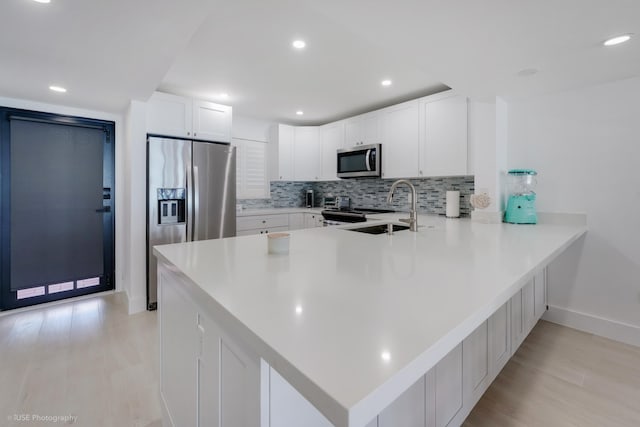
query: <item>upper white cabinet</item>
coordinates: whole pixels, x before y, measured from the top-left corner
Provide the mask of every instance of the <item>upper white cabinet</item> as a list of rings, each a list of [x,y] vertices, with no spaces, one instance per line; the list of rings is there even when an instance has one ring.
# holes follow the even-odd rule
[[[341,121],[325,125],[320,127],[321,155],[321,172],[320,176],[322,180],[337,180],[337,150],[343,148],[345,136],[345,122]]]
[[[344,148],[350,148],[359,145],[377,144],[381,142],[380,121],[378,111],[373,112],[361,115],[345,120],[345,133]]]
[[[464,175],[468,174],[467,159],[467,147],[468,141],[467,137],[468,103],[466,97],[458,96],[445,96],[437,95],[432,97],[428,97],[421,100],[422,137],[420,143],[420,176],[447,176]]]
[[[147,129],[148,133],[185,138],[190,138],[221,142],[231,142],[232,107],[201,100],[192,99],[159,92],[155,92],[147,103]]]
[[[294,179],[293,173],[294,159],[293,155],[294,139],[294,127],[280,124],[273,127],[271,140],[277,150],[277,167],[274,174],[272,174],[272,179],[279,180],[289,181]]]
[[[194,138],[213,141],[228,142],[231,140],[232,117],[232,107],[201,100],[193,100],[193,134]]]
[[[383,109],[380,113],[380,119],[382,131],[382,155],[383,163],[382,178],[401,178],[418,176],[419,166],[418,156],[420,137],[420,105],[418,101],[411,101]]]
[[[293,163],[294,177],[295,181],[312,181],[320,179],[321,172],[320,141],[319,131],[318,127],[308,126],[310,127],[294,127],[294,143],[293,147],[294,159]]]

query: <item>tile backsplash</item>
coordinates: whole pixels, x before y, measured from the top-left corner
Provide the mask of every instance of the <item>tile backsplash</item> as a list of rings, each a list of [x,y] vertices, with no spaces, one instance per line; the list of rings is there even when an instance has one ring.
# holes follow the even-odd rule
[[[271,199],[240,199],[236,202],[242,205],[244,209],[251,209],[281,207],[304,207],[306,189],[314,189],[316,206],[321,206],[323,196],[349,196],[353,207],[380,208],[388,208],[386,197],[394,179],[364,178],[358,179],[345,179],[338,181],[300,182],[276,181],[271,182]],[[444,214],[445,210],[446,190],[457,190],[461,192],[460,210],[461,216],[469,216],[471,209],[469,202],[469,197],[474,191],[474,176],[458,176],[456,177],[419,178],[409,180],[416,188],[418,195],[418,210],[423,213]],[[409,190],[407,186],[399,186],[395,194],[392,207],[397,210],[408,210],[408,202]]]

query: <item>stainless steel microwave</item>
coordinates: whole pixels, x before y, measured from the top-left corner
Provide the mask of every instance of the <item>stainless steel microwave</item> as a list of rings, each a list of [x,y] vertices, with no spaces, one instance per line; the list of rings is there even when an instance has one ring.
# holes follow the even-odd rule
[[[348,149],[341,149],[337,150],[337,177],[342,178],[367,177],[381,177],[381,144],[371,144],[358,146]]]

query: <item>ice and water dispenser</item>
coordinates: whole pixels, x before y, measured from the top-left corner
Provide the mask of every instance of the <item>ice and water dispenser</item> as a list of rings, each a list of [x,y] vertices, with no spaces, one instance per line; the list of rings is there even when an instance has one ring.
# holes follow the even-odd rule
[[[160,225],[185,223],[186,218],[185,199],[185,188],[157,188],[158,216],[158,224]]]

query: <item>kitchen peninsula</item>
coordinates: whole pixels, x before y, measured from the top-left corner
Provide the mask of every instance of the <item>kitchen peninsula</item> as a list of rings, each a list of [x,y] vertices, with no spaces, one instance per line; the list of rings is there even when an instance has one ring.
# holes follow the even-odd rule
[[[300,230],[291,233],[289,255],[268,255],[266,237],[261,235],[160,246],[153,249],[159,261],[159,295],[161,390],[165,426],[260,426],[264,427],[331,426],[346,427],[416,425],[445,427],[459,425],[546,309],[546,266],[587,231],[583,221],[540,224],[533,226],[473,223],[469,220],[449,220],[435,216],[419,216],[419,232],[399,231],[392,235],[370,235],[346,230],[354,226]],[[399,214],[386,214],[367,224],[398,222]]]

